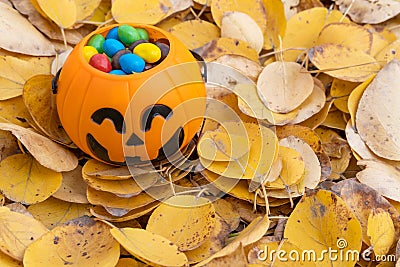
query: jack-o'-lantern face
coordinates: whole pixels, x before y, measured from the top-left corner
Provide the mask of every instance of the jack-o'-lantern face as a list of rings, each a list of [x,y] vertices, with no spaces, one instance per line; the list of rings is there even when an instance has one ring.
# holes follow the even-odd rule
[[[102,29],[87,36],[75,47],[65,63],[58,81],[57,106],[61,122],[71,139],[86,153],[104,162],[118,165],[126,162],[130,164],[141,164],[175,152],[180,148],[188,144],[200,127],[205,109],[205,87],[202,79],[199,65],[188,50],[173,36],[152,26],[139,25],[148,31],[151,38],[167,38],[170,42],[170,51],[168,56],[158,65],[151,69],[141,73],[123,76],[113,75],[96,70],[85,61],[82,54],[83,47],[89,38],[96,33],[106,33],[114,25]]]

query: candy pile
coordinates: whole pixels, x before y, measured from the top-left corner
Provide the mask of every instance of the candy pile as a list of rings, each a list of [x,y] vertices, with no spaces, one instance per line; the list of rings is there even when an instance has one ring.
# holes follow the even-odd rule
[[[93,67],[101,71],[117,75],[124,75],[142,72],[152,68],[157,65],[168,55],[170,47],[168,39],[159,39],[153,43],[148,33],[144,28],[135,28],[129,25],[120,25],[109,30],[105,37],[100,34],[96,34],[91,37],[86,45],[83,49],[83,53],[86,60]]]

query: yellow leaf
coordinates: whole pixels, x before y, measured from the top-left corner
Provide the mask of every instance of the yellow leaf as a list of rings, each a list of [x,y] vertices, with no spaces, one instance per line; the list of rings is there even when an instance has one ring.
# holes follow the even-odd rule
[[[138,267],[143,266],[139,264],[141,263],[135,260],[136,259],[128,258],[120,258],[116,266],[114,267]]]
[[[308,56],[311,62],[322,72],[339,79],[354,82],[363,82],[371,75],[379,71],[380,66],[374,58],[361,50],[350,48],[341,45],[329,44],[324,44],[322,45],[312,47],[308,52]]]
[[[258,61],[258,54],[256,50],[250,46],[247,42],[240,40],[229,38],[219,38],[213,40],[198,48],[193,50],[197,53],[206,61],[212,61],[224,55],[229,54],[242,56],[254,61]]]
[[[332,84],[330,91],[331,96],[335,98],[334,103],[334,104],[340,111],[344,112],[349,113],[348,104],[348,100],[349,96],[354,89],[359,85],[359,83],[349,82],[350,81],[345,81],[338,79],[334,78]]]
[[[254,19],[258,25],[261,29],[263,33],[265,32],[267,19],[262,0],[238,0],[234,1],[228,0],[212,0],[211,3],[211,10],[212,16],[216,24],[221,28],[222,19],[225,12],[234,11],[245,13]]]
[[[302,122],[299,123],[300,126],[304,126],[310,128],[310,129],[314,129],[321,125],[326,119],[331,108],[334,102],[333,98],[332,100],[328,100],[320,111],[316,114],[315,114],[306,120]]]
[[[55,101],[55,96],[51,93],[53,75],[37,75],[27,80],[24,86],[23,95],[23,99],[33,119],[41,130],[49,136],[53,140],[65,145],[74,147],[74,145],[61,125],[56,108]]]
[[[258,78],[257,85],[258,93],[262,101],[263,101],[267,108],[274,112],[281,113],[288,113],[301,105],[311,94],[314,87],[314,83],[311,74],[302,71],[302,67],[300,64],[293,62],[273,62],[265,67]]]
[[[348,99],[348,109],[351,116],[351,122],[354,127],[356,127],[356,114],[358,107],[359,102],[366,88],[376,76],[375,74],[374,74],[369,77],[362,83],[355,88],[353,90],[350,95]]]
[[[85,19],[94,13],[94,12],[98,7],[101,1],[102,0],[74,0],[76,8],[76,21],[80,21]]]
[[[91,214],[96,217],[100,219],[105,220],[112,222],[123,222],[138,218],[150,212],[160,205],[160,202],[156,201],[144,206],[130,211],[124,215],[120,216],[114,216],[109,213],[106,209],[101,206],[96,206],[90,209]]]
[[[264,41],[263,32],[254,19],[250,16],[248,14],[236,11],[230,11],[228,12],[224,12],[221,22],[221,37],[236,39],[246,41],[254,49],[259,53],[263,49]]]
[[[216,214],[226,223],[231,231],[234,231],[239,226],[240,220],[240,214],[239,214],[237,209],[233,204],[228,201],[224,199],[218,199],[212,203],[215,209]]]
[[[24,127],[29,127],[29,125],[27,121],[33,120],[30,115],[29,112],[24,104],[21,96],[18,96],[13,98],[1,101],[0,102],[0,117],[4,120],[0,121],[1,122],[7,122],[18,125]]]
[[[359,102],[356,117],[356,125],[358,132],[369,148],[376,154],[381,157],[392,160],[400,160],[400,132],[398,126],[395,122],[400,120],[400,95],[396,89],[400,86],[400,80],[397,75],[400,75],[400,61],[394,59],[383,68],[365,90]]]
[[[230,251],[230,253],[226,253],[226,255],[220,257],[214,258],[209,262],[207,264],[208,267],[214,267],[235,266],[248,266],[248,263],[244,248],[242,244],[238,244],[240,245],[236,246],[235,250]]]
[[[376,24],[387,20],[395,16],[400,13],[400,4],[398,1],[388,0],[383,1],[378,3],[374,2],[365,1],[357,0],[353,1],[349,0],[337,0],[333,1],[339,6],[340,11],[345,12],[349,15],[352,20],[357,23],[371,23]],[[348,7],[351,5],[351,8]]]
[[[368,30],[361,26],[356,24],[348,23],[344,23],[337,22],[326,25],[321,31],[316,42],[317,45],[328,44],[332,44],[341,45],[350,48],[360,50],[368,54],[370,54],[372,46],[373,36]]]
[[[187,251],[199,247],[210,236],[215,225],[215,210],[212,204],[208,199],[187,195],[177,195],[166,200],[154,210],[147,223],[146,230],[161,235],[177,245],[180,251]]]
[[[66,266],[70,265],[75,266],[96,266],[113,267],[117,264],[120,254],[119,244],[115,241],[109,231],[109,226],[104,223],[99,221],[95,221],[87,216],[83,216],[56,227],[31,244],[26,250],[23,261],[24,266]]]
[[[0,123],[0,129],[3,130],[9,131],[21,142],[37,161],[45,167],[58,172],[65,171],[69,171],[75,169],[78,164],[78,160],[76,156],[70,151],[39,134],[29,129],[24,128],[20,126],[8,123]]]
[[[41,166],[32,156],[25,154],[17,154],[4,159],[0,164],[0,187],[2,191],[9,199],[26,204],[31,204],[43,201],[52,195],[60,187],[62,178],[61,174]]]
[[[112,6],[111,10],[113,18],[120,23],[128,23],[149,24],[153,25],[159,22],[166,17],[172,7],[170,0],[156,0],[140,1],[120,0],[116,0],[112,2]]]
[[[267,174],[277,154],[278,148],[277,149],[278,144],[277,139],[273,131],[264,126],[250,123],[245,123],[225,122],[219,131],[227,131],[228,134],[233,133],[237,133],[242,130],[243,124],[245,128],[245,134],[247,137],[250,144],[250,150],[241,158],[237,160],[228,162],[218,161],[211,161],[200,157],[200,162],[210,170],[221,175],[233,178],[244,179],[261,179],[266,174]]]
[[[77,17],[77,10],[76,5],[74,0],[56,0],[58,1],[52,0],[37,0],[38,3],[41,9],[48,17],[62,28],[68,28],[74,25],[76,21]]]
[[[295,184],[301,179],[304,173],[305,169],[305,165],[300,153],[290,147],[280,146],[279,149],[279,156],[282,161],[282,170],[277,180],[267,183],[267,187],[277,189],[283,189],[288,186]]]
[[[264,35],[264,49],[269,49],[273,47],[276,51],[281,45],[281,40],[284,38],[287,24],[284,9],[284,5],[282,1],[276,0],[263,0],[264,7],[266,12],[267,20],[267,28]]]
[[[28,206],[28,210],[36,219],[40,221],[49,229],[51,229],[68,221],[85,215],[89,216],[90,214],[89,209],[92,205],[83,204],[71,203],[56,199],[57,198],[49,198],[42,202]]]
[[[22,262],[16,260],[4,253],[0,252],[0,266],[7,267],[23,267]]]
[[[56,54],[54,47],[51,42],[44,37],[30,22],[14,9],[4,3],[0,3],[0,8],[2,12],[0,19],[1,29],[3,33],[13,33],[11,34],[0,34],[0,47],[9,51],[30,55],[39,56],[51,56]]]
[[[382,66],[383,67],[392,60],[395,59],[396,59],[400,60],[400,40],[397,40],[388,45],[379,52],[375,57],[376,59]]]
[[[20,152],[16,138],[9,132],[0,130],[0,161],[7,157]]]
[[[86,196],[87,186],[82,177],[82,168],[79,164],[74,170],[67,172],[62,172],[62,183],[60,187],[52,196],[58,199],[74,203],[80,203],[85,204],[89,203]]]
[[[15,259],[22,261],[26,248],[37,239],[44,234],[48,232],[47,228],[39,221],[35,219],[17,212],[10,211],[7,207],[0,207],[0,250]]]
[[[291,17],[287,22],[286,32],[283,41],[283,49],[287,49],[291,48],[296,49],[304,49],[304,51],[290,50],[283,53],[285,61],[294,61],[306,50],[315,45],[319,34],[322,28],[326,25],[333,22],[339,22],[342,18],[344,22],[349,22],[348,18],[343,17],[343,14],[336,10],[329,10],[323,7],[316,7],[302,11]]]
[[[227,225],[224,220],[217,216],[215,226],[209,238],[202,244],[198,247],[194,249],[185,252],[186,255],[190,264],[196,263],[201,261],[222,249],[224,246],[228,237],[228,235],[232,228]]]
[[[284,235],[290,242],[304,250],[311,250],[315,252],[314,257],[323,261],[318,261],[318,266],[354,266],[357,261],[358,255],[360,251],[362,242],[362,235],[360,223],[342,199],[329,191],[321,190],[310,190],[299,202],[287,221]],[[328,257],[320,257],[327,248],[343,250],[344,255],[350,256],[342,259],[333,260]]]
[[[184,253],[180,252],[177,246],[164,237],[143,229],[131,228],[114,228],[110,230],[113,237],[131,254],[143,261],[152,266],[183,266],[187,264],[188,260]]]
[[[216,38],[220,37],[220,31],[218,27],[211,23],[203,20],[188,20],[175,25],[169,29],[170,32],[185,44],[188,49],[194,49],[202,46]]]
[[[214,132],[208,131],[203,134],[198,143],[197,148],[198,153],[200,157],[210,160],[215,161],[227,161],[236,160],[242,157],[249,152],[250,146],[248,139],[244,136],[237,135],[233,134],[227,134],[223,132]]]
[[[384,210],[379,208],[379,209],[372,211],[371,212],[368,218],[367,233],[371,240],[371,245],[375,254],[381,256],[386,255],[394,242],[396,237],[394,225],[391,217],[389,213]]]
[[[261,65],[258,61],[254,61],[242,56],[236,55],[223,55],[212,62],[220,63],[220,64],[228,66],[242,73],[253,81],[256,81],[258,76],[260,73],[262,69]]]

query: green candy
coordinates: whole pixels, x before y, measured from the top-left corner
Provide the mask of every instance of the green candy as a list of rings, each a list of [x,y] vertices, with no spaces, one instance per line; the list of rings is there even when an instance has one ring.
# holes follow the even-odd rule
[[[103,44],[105,41],[105,39],[103,35],[99,34],[94,34],[89,40],[87,44],[89,46],[95,47],[99,54],[103,53]]]
[[[122,42],[126,45],[128,46],[132,44],[134,42],[141,39],[140,35],[137,30],[133,27],[129,25],[120,25],[118,28],[118,36],[121,41]]]
[[[140,36],[140,39],[147,40],[148,42],[149,38],[149,35],[147,31],[145,29],[141,28],[138,28],[136,29]]]

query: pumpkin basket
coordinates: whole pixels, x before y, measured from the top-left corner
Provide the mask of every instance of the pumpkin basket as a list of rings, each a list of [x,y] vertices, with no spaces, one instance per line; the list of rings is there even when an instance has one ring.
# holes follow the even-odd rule
[[[144,25],[128,24],[136,28],[142,28],[147,31],[152,42],[162,39],[168,40],[170,49],[168,55],[157,65],[143,72],[126,75],[115,75],[101,71],[90,65],[84,56],[83,50],[92,36],[98,34],[105,36],[113,28],[121,25],[115,24],[94,31],[80,41],[74,48],[62,68],[58,78],[56,102],[61,124],[73,142],[82,150],[94,158],[103,162],[116,165],[133,164],[139,165],[147,163],[152,160],[157,160],[166,156],[164,147],[168,147],[168,153],[173,153],[186,146],[196,134],[201,125],[205,110],[205,100],[206,92],[199,65],[192,54],[176,37],[154,26]]]

